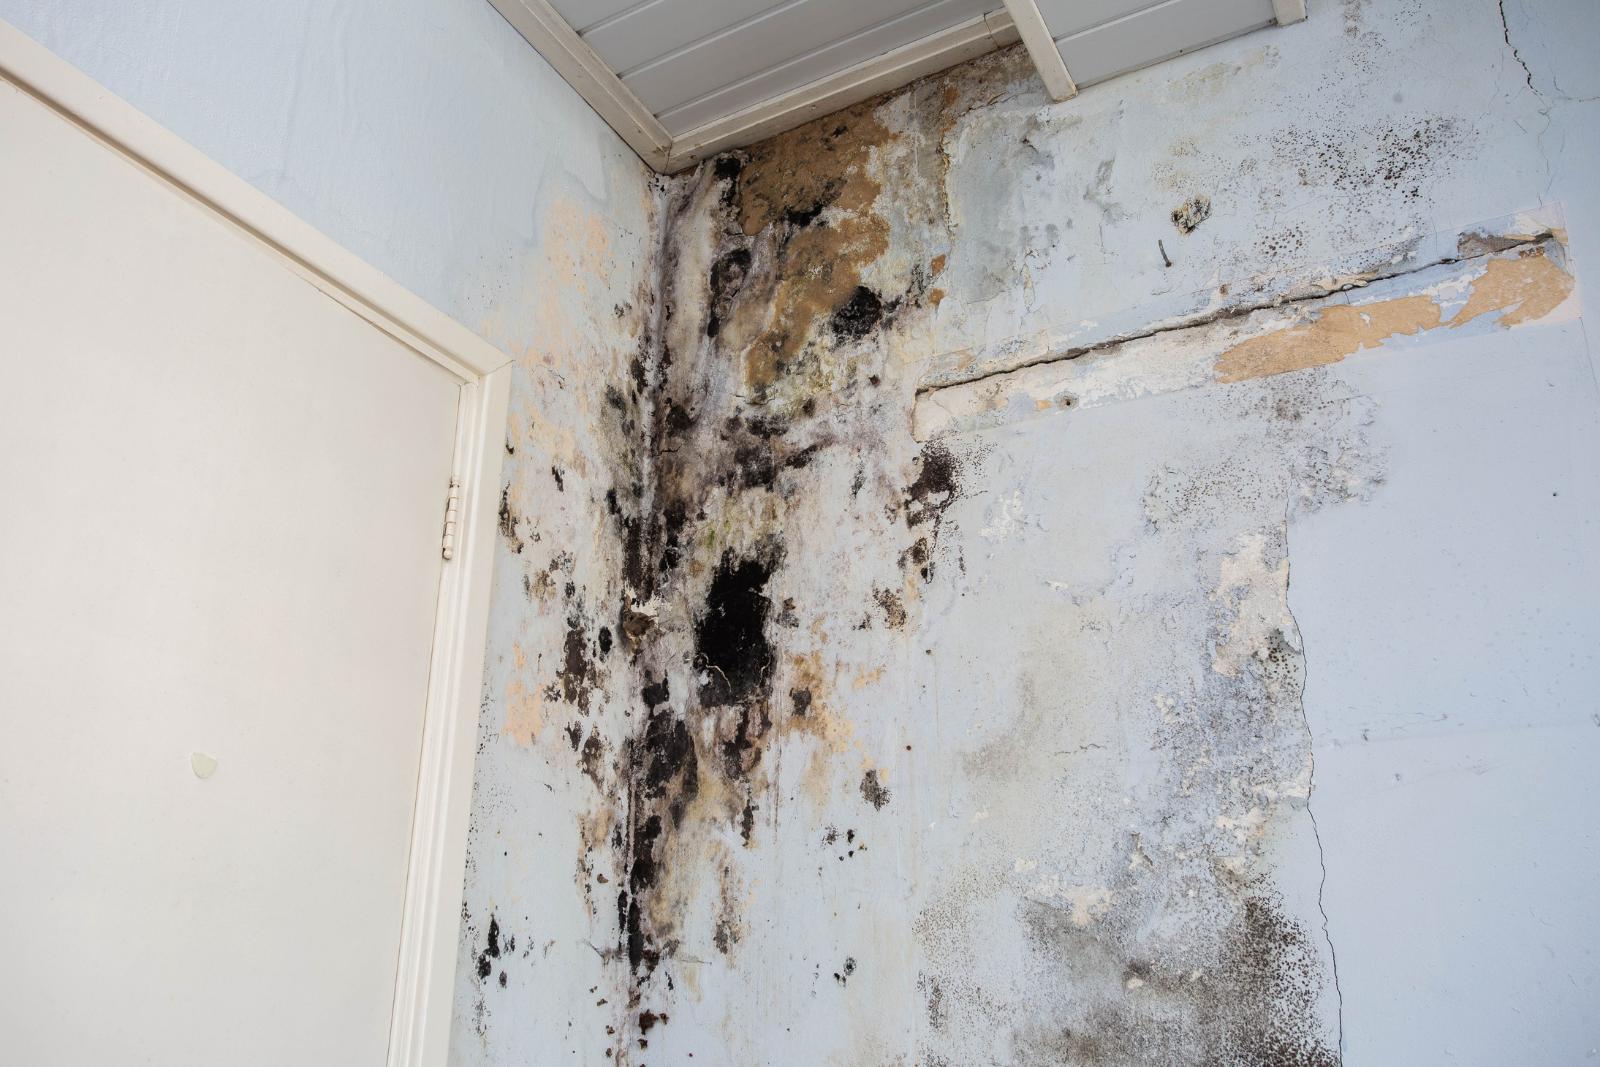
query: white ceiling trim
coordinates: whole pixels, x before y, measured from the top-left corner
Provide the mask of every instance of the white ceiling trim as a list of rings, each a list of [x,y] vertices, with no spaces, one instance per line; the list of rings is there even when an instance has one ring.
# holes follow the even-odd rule
[[[1006,8],[1015,22],[1016,28],[1050,97],[1058,103],[1076,95],[1077,87],[1057,47],[1035,0],[1004,0]]]
[[[594,109],[650,167],[661,173],[674,173],[727,149],[750,144],[967,60],[1015,43],[1019,38],[1011,17],[1001,9],[967,20],[727,116],[708,122],[674,138],[661,122],[547,0],[489,0],[508,21]]]
[[[688,131],[673,142],[666,170],[670,172],[685,168],[727,149],[750,144],[967,60],[1017,42],[1018,33],[1006,11],[996,11],[966,21],[756,105]]]
[[[1075,95],[1079,88],[1264,26],[1288,24],[1306,19],[1306,0],[1001,0],[1005,7],[914,36],[939,22],[935,10],[955,6],[954,15],[981,9],[980,0],[927,0],[920,6],[890,6],[903,13],[810,52],[796,44],[795,54],[766,69],[679,104],[666,107],[672,94],[633,88],[549,0],[489,0],[493,5],[649,166],[662,174],[682,170],[727,149],[748,145],[986,53],[1022,40],[1050,98],[1059,102]],[[624,0],[597,0],[575,7],[572,0],[554,0],[586,17],[593,28],[653,7]],[[796,86],[807,72],[795,67],[852,40],[855,55],[871,57]],[[844,0],[790,0],[772,10],[788,11],[802,4],[821,2],[831,10]],[[714,10],[721,0],[695,0],[698,13],[710,3]],[[718,32],[725,36],[752,21],[748,19]],[[885,28],[903,25],[899,40]],[[741,0],[734,8],[743,12],[753,0]],[[659,115],[645,97],[662,106]],[[888,49],[871,56],[870,46]],[[828,69],[820,60],[812,69]]]

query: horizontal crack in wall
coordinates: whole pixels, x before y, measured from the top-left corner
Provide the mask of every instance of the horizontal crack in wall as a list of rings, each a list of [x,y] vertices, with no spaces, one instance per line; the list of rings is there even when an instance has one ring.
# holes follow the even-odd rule
[[[1566,301],[1574,285],[1565,265],[1565,248],[1552,230],[1510,235],[1462,234],[1457,243],[1458,254],[1336,288],[1258,304],[1236,306],[1093,344],[1047,353],[1024,364],[918,390],[913,428],[918,439],[972,430],[1045,411],[1085,406],[1327,365],[1396,337],[1418,335],[1440,327],[1457,327],[1494,313],[1505,327],[1542,318]]]

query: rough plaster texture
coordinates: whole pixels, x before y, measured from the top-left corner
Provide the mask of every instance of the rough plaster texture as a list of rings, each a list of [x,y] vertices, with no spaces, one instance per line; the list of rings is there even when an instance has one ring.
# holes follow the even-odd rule
[[[1593,79],[1577,42],[1598,38],[1586,4],[1313,3],[1308,24],[1227,44],[1048,105],[1018,51],[974,63],[709,164],[667,187],[659,323],[646,367],[648,459],[620,474],[610,521],[623,581],[616,624],[634,635],[605,677],[627,720],[598,744],[570,694],[530,745],[566,762],[555,789],[595,783],[564,871],[542,872],[554,903],[564,875],[586,905],[584,969],[506,995],[491,956],[478,1017],[486,1062],[510,1062],[497,1035],[543,1027],[582,1061],[642,1064],[1253,1064],[1577,1062],[1600,1041],[1584,1005],[1596,994],[1594,859],[1579,769],[1596,754],[1595,382],[1577,277],[1595,234]],[[534,919],[517,934],[561,950],[563,933]]]
[[[132,61],[202,16],[180,5],[161,34],[117,20],[114,6],[3,4],[32,31],[90,58],[129,97],[519,355],[453,1040],[457,1064],[1481,1064],[1585,1062],[1599,1045],[1598,848],[1587,782],[1600,751],[1599,395],[1581,280],[1600,247],[1599,8],[1580,0],[1312,0],[1307,23],[1217,46],[1050,105],[1016,50],[967,65],[655,186],[505,29],[452,4],[468,54],[441,61],[432,34],[402,27],[417,63],[463,83],[448,107],[408,81],[365,94],[332,81],[341,46],[296,28],[277,49],[290,57],[240,103],[237,130],[214,101],[207,58],[186,90]],[[422,161],[346,131],[394,128],[398,94],[465,153]],[[339,107],[255,113],[282,83]],[[549,88],[543,109],[499,88]]]

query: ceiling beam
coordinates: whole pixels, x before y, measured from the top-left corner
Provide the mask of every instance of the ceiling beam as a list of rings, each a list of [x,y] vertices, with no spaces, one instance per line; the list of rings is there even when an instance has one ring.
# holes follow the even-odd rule
[[[1272,0],[1272,5],[1276,22],[1280,25],[1286,25],[1307,19],[1307,12],[1305,0]]]
[[[489,0],[493,5],[650,167],[664,172],[672,147],[672,137],[647,106],[629,89],[587,42],[583,40],[547,0]]]
[[[1052,100],[1059,102],[1075,96],[1078,88],[1069,72],[1035,0],[1004,0],[1006,8],[1014,22],[1017,30]]]

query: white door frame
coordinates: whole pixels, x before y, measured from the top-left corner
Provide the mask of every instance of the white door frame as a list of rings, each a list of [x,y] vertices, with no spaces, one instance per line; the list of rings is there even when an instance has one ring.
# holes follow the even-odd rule
[[[87,133],[272,252],[290,270],[351,311],[449,372],[461,383],[452,474],[460,493],[453,558],[442,567],[431,659],[387,1062],[390,1067],[443,1067],[447,1057],[479,708],[488,619],[495,520],[510,384],[509,357],[345,249],[4,21],[0,21],[0,76],[36,98]],[[446,486],[441,486],[441,534]]]

